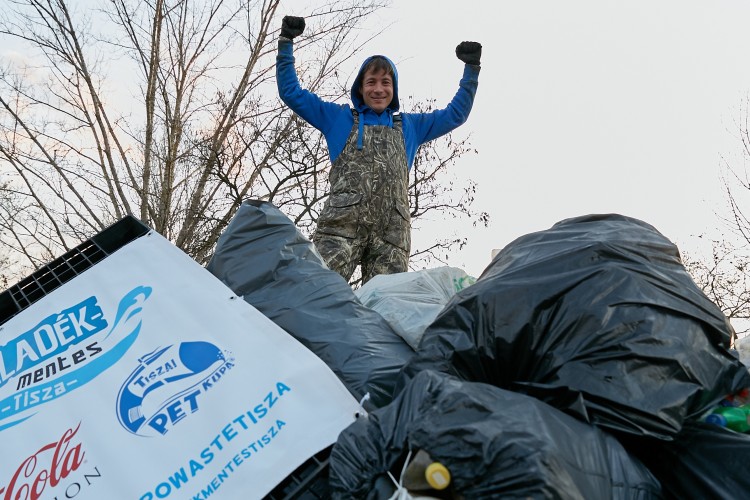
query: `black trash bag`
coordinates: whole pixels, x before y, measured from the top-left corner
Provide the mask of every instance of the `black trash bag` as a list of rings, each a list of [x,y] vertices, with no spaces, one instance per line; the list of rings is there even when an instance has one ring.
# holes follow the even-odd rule
[[[729,350],[731,327],[719,308],[700,291],[683,267],[677,248],[651,225],[629,217],[614,214],[585,216],[561,221],[547,230],[520,237],[502,250],[473,286],[459,292],[426,330],[416,355],[405,367],[401,384],[420,371],[428,368],[530,395],[609,431],[671,439],[680,432],[685,421],[695,419],[726,396],[750,385],[748,370]]]
[[[369,392],[372,405],[381,406],[390,402],[398,372],[415,352],[390,326],[380,314],[362,305],[344,279],[327,268],[311,242],[301,234],[290,219],[269,202],[246,201],[240,207],[225,231],[220,237],[207,269],[233,291],[298,340],[323,360],[342,381],[355,398],[360,399]]]
[[[462,381],[450,376],[431,371],[423,371],[413,379],[392,403],[353,423],[341,433],[331,452],[329,478],[334,498],[347,499],[356,498],[383,499],[396,490],[382,492],[388,470],[398,481],[408,451],[423,450],[450,470],[450,488],[439,493],[440,498],[464,498],[468,499],[497,498],[631,499],[661,498],[661,486],[648,469],[636,459],[630,456],[613,436],[561,412],[534,398],[485,384]],[[436,490],[423,491],[424,496],[435,496]]]
[[[642,457],[643,462],[661,481],[666,496],[670,498],[683,499],[689,498],[702,499],[729,499],[750,498],[750,475],[747,468],[750,463],[750,435],[736,432],[713,424],[696,421],[686,422],[681,433],[672,442],[661,442],[655,447],[653,440],[632,437],[632,442],[627,442],[627,447]]]

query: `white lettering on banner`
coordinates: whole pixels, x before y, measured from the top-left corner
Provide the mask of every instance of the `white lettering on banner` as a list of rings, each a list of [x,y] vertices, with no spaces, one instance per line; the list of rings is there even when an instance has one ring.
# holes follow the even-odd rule
[[[245,432],[256,429],[260,425],[269,425],[262,435],[254,438],[252,442],[244,447],[225,464],[221,470],[195,498],[201,499],[211,494],[233,473],[235,468],[270,444],[286,423],[278,418],[272,422],[266,423],[265,417],[269,414],[269,410],[276,405],[285,394],[292,389],[282,382],[276,382],[274,388],[268,392],[261,402],[233,419],[223,427],[195,459],[190,459],[186,466],[181,467],[165,480],[149,491],[140,496],[140,500],[149,500],[166,498],[201,473],[205,467],[214,461],[227,444],[240,436]]]
[[[20,409],[29,407],[58,397],[66,391],[65,383],[60,382],[53,385],[45,387],[41,389],[25,391],[14,395],[14,399],[15,409]]]
[[[14,338],[4,345],[0,345],[0,386],[4,385],[11,377],[53,356],[58,355],[66,351],[69,345],[80,342],[104,329],[108,325],[96,300],[93,296],[57,314],[49,316],[30,330]]]

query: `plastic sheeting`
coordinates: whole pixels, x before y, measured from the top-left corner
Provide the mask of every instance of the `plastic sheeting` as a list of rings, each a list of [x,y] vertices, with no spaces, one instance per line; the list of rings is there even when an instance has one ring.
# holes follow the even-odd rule
[[[697,418],[725,396],[750,385],[748,370],[728,351],[731,327],[719,309],[698,289],[682,265],[677,248],[648,223],[614,214],[567,219],[544,231],[523,236],[503,248],[473,286],[457,294],[425,332],[420,349],[404,370],[404,380],[427,368],[531,395],[608,431],[669,440],[678,434],[686,420]]]
[[[244,202],[218,241],[214,254],[206,268],[236,293],[306,346],[326,363],[358,400],[368,393],[375,407],[390,402],[398,372],[413,354],[413,350],[378,313],[362,305],[343,278],[327,268],[311,242],[301,234],[290,219],[270,203],[257,201]]]
[[[389,470],[397,478],[408,450],[424,450],[449,469],[451,477],[449,495],[440,498],[488,498],[646,499],[662,497],[660,485],[646,467],[629,455],[616,439],[595,427],[579,421],[533,398],[484,384],[461,381],[437,372],[425,371],[419,374],[391,404],[354,423],[341,433],[331,453],[330,482],[335,498],[388,498],[383,491],[384,476]]]
[[[459,291],[474,283],[476,279],[470,276],[464,270],[454,267],[444,266],[424,270],[375,276],[354,292],[363,304],[381,314],[401,337],[412,347],[416,349],[426,328],[437,316],[449,300]]]

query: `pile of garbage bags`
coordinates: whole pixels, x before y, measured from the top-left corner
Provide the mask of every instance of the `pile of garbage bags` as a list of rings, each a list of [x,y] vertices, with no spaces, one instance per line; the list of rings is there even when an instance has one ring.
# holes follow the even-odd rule
[[[652,227],[640,221],[620,216],[592,216],[565,220],[550,229],[519,238],[502,250],[473,286],[461,293],[426,331],[418,355],[406,365],[405,378],[426,368],[453,374],[462,379],[487,383],[533,396],[609,431],[669,439],[679,432],[685,419],[695,419],[727,395],[750,384],[748,371],[729,350],[731,327],[722,312],[699,289],[682,266],[677,248]]]
[[[410,456],[422,449],[451,472],[449,487],[427,493],[442,498],[728,498],[750,490],[750,476],[744,471],[750,460],[750,436],[702,422],[702,417],[724,398],[750,386],[749,370],[729,350],[732,328],[719,309],[698,288],[683,267],[676,247],[648,223],[616,214],[584,216],[561,221],[549,229],[518,238],[500,251],[475,283],[452,296],[413,349],[377,312],[361,304],[344,282],[327,269],[312,246],[274,206],[263,203],[245,203],[220,240],[209,269],[238,293],[321,356],[357,397],[371,391],[375,409],[342,432],[330,456],[330,484],[334,498],[395,498],[403,488],[400,477]],[[325,315],[313,311],[325,304]]]
[[[498,494],[523,498],[656,498],[660,490],[659,483],[645,466],[631,457],[614,437],[531,397],[485,384],[469,382],[429,370],[419,373],[391,404],[356,422],[342,434],[331,455],[331,486],[343,498],[368,498],[374,478],[393,468],[401,469],[404,450],[428,450],[431,458],[447,466],[450,472],[452,489],[464,498],[498,498]]]

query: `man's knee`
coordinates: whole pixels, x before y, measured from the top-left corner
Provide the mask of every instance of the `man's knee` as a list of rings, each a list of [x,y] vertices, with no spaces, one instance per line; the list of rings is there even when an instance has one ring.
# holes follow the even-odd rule
[[[312,240],[318,252],[324,259],[329,269],[335,271],[348,281],[356,267],[358,259],[355,254],[354,240],[349,238],[321,233],[315,233]]]
[[[408,271],[408,264],[409,256],[407,251],[394,245],[386,244],[378,248],[379,251],[375,254],[370,255],[362,265],[363,283],[375,276],[379,274],[393,274]]]

